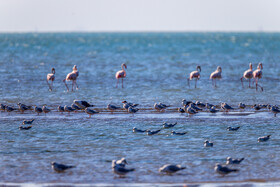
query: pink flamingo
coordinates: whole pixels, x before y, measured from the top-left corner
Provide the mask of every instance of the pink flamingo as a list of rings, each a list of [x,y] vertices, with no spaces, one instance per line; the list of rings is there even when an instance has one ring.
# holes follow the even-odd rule
[[[118,87],[119,78],[122,78],[122,89],[123,87],[123,78],[127,77],[126,76],[126,71],[124,70],[124,66],[126,70],[127,68],[126,64],[123,63],[121,66],[122,70],[118,71],[115,76],[116,76],[117,81],[116,88]]]
[[[259,63],[257,67],[257,71],[256,69],[253,73],[253,78],[255,79],[256,85],[256,90],[258,90],[258,85],[261,89],[261,91],[263,91],[263,87],[261,87],[258,83],[259,79],[263,78],[262,77],[262,71],[263,67],[262,63]]]
[[[55,79],[55,75],[54,77],[55,72],[55,68],[52,68],[52,73],[47,74],[47,80],[46,80],[49,87],[49,90],[52,91],[53,86],[53,82]],[[51,84],[49,84],[49,81],[51,81]]]
[[[244,72],[243,77],[240,78],[242,83],[242,87],[244,88],[243,82],[243,78],[248,79],[249,79],[249,89],[250,87],[250,82],[253,77],[252,63],[249,64],[249,69]]]
[[[210,79],[212,79],[212,85],[216,87],[217,87],[216,84],[216,79],[221,79],[222,77],[222,69],[219,65],[216,70],[217,71],[215,71],[210,75]],[[213,84],[213,80],[215,80],[215,84]]]
[[[192,71],[190,74],[189,78],[188,79],[188,84],[190,88],[190,80],[194,79],[195,77],[195,87],[196,89],[197,81],[198,79],[199,81],[200,77],[201,67],[199,66],[196,67],[197,70],[196,71]]]
[[[67,73],[66,79],[63,80],[63,82],[64,82],[68,92],[69,90],[69,89],[66,83],[66,81],[72,81],[72,92],[74,87],[76,84],[76,89],[78,89],[78,85],[77,85],[76,81],[79,75],[79,71],[78,73],[77,66],[75,65],[74,64],[73,71],[68,74]]]

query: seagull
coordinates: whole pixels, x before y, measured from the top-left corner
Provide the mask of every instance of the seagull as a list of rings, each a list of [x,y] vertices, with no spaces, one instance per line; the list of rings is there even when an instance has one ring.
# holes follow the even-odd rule
[[[32,126],[28,126],[26,127],[20,126],[19,129],[22,130],[27,130],[31,129]]]
[[[260,110],[262,107],[259,105],[255,104],[251,107],[254,108],[256,110]]]
[[[232,164],[240,164],[244,159],[245,158],[237,159],[232,159],[231,157],[227,157],[227,162],[226,163],[227,165]]]
[[[246,107],[246,105],[240,102],[238,106],[240,109],[245,109]]]
[[[5,111],[6,105],[5,105],[1,103],[0,105],[0,109],[1,111]]]
[[[14,108],[9,106],[6,106],[5,109],[7,112],[11,112],[17,109]]]
[[[70,111],[71,112],[75,111],[73,108],[66,105],[64,107],[64,111],[69,113],[67,114],[70,115]]]
[[[165,165],[160,168],[159,167],[159,172],[163,173],[163,172],[168,174],[172,174],[176,172],[187,168],[185,167],[180,166],[182,165],[177,165],[167,164]]]
[[[188,101],[184,99],[182,99],[182,106],[188,105],[194,102],[191,101]]]
[[[52,162],[51,165],[52,165],[52,169],[57,172],[63,172],[68,169],[76,167],[74,166],[68,166],[63,164],[55,163],[57,162]]]
[[[227,127],[227,130],[230,131],[237,131],[240,127],[241,126],[235,127],[229,127],[231,126]]]
[[[206,103],[206,108],[210,109],[211,108],[215,105],[208,103]]]
[[[220,111],[214,107],[216,106],[212,106],[209,110],[210,113],[216,113]]]
[[[183,133],[172,131],[171,130],[171,135],[185,135],[187,133],[185,132],[181,132]]]
[[[185,110],[186,112],[187,113],[190,115],[198,113],[197,111],[190,106]]]
[[[133,133],[140,132],[138,133],[143,133],[147,131],[148,130],[142,130],[135,127],[133,127]]]
[[[227,112],[230,110],[234,110],[234,108],[233,108],[229,105],[226,103],[221,103],[221,108]]]
[[[169,105],[167,105],[160,102],[159,105],[166,108],[171,106]]]
[[[184,109],[180,107],[179,109],[178,107],[178,112],[181,113],[185,113],[185,110]]]
[[[196,101],[195,104],[199,107],[206,107],[206,104],[203,103],[199,101]]]
[[[35,105],[34,110],[38,115],[43,112],[42,108],[38,107]]]
[[[89,114],[89,118],[91,118],[91,115],[99,113],[99,112],[96,111],[92,109],[86,108],[85,111],[85,113]]]
[[[263,136],[258,138],[258,142],[264,142],[269,140],[271,135],[266,135],[268,136]]]
[[[160,103],[158,104],[159,103],[155,103],[154,106],[155,109],[160,112],[163,111],[168,107],[170,106]]]
[[[126,110],[128,110],[129,107],[135,107],[139,105],[139,104],[128,103],[127,101],[123,101],[122,104],[123,102],[123,108]]]
[[[271,110],[272,108],[272,106],[268,104],[267,107],[267,109]],[[278,107],[276,105],[275,107],[278,109]]]
[[[79,110],[83,109],[81,108],[77,105],[74,103],[72,103],[71,108],[75,110],[75,111]]]
[[[192,103],[191,102],[190,107],[196,110],[197,111],[202,111],[202,109],[196,106]]]
[[[152,135],[156,134],[162,130],[157,130],[153,131],[149,130],[146,130],[147,134],[148,135]]]
[[[280,111],[276,106],[272,106],[271,109],[271,110],[274,114],[274,117],[276,117],[277,113],[280,113]]]
[[[95,106],[90,104],[86,101],[79,100],[75,100],[72,102],[82,109],[84,109],[88,107],[92,107]]]
[[[126,175],[126,174],[135,170],[134,168],[128,169],[127,169],[124,167],[123,167],[116,163],[116,160],[113,160],[112,163],[112,171],[116,174],[122,176]]]
[[[223,166],[220,164],[216,164],[215,168],[214,169],[216,172],[224,176],[224,175],[228,174],[232,172],[237,172],[240,170],[236,169],[231,169],[225,166]]]
[[[125,158],[121,158],[121,159],[116,161],[116,163],[119,167],[123,167],[123,168],[128,164]]]
[[[112,114],[113,112],[114,111],[121,108],[121,107],[116,106],[111,104],[108,104],[107,107],[108,110],[111,111]]]
[[[46,107],[46,105],[43,105],[42,111],[45,113],[45,116],[47,112],[48,114],[51,110]]]
[[[175,126],[176,124],[177,126],[177,122],[173,124],[169,123],[171,124],[169,124],[165,122],[163,124],[163,128],[170,128]]]
[[[64,112],[64,107],[59,105],[57,108],[58,111],[62,113]]]
[[[24,113],[25,110],[29,110],[32,109],[32,106],[27,106],[21,103],[16,104],[18,105],[19,109],[20,112],[23,113]]]
[[[268,106],[268,104],[260,104],[258,105],[262,108],[267,108]]]
[[[210,141],[206,140],[204,142],[204,147],[213,147],[213,142],[208,142]]]
[[[128,108],[128,113],[134,114],[135,113],[140,109],[136,108],[135,108],[131,106],[129,107]]]
[[[24,120],[22,123],[23,125],[32,124],[35,119],[31,119],[33,120]]]

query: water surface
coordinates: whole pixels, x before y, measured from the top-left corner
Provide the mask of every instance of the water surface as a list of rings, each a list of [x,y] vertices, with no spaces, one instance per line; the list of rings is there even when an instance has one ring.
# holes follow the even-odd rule
[[[17,102],[41,106],[46,103],[53,111],[46,116],[37,116],[31,111],[24,114],[13,112],[10,116],[5,113],[0,114],[2,128],[0,132],[0,158],[0,182],[79,183],[178,183],[256,181],[279,181],[280,159],[279,154],[279,117],[274,118],[268,110],[257,112],[247,108],[248,115],[227,115],[220,113],[213,115],[204,112],[192,117],[178,114],[174,109],[181,106],[181,99],[206,101],[215,104],[226,101],[236,107],[240,101],[250,105],[257,103],[279,104],[279,84],[280,34],[276,33],[70,33],[46,33],[44,34],[0,34],[0,49],[1,81],[0,94],[2,103],[15,107]],[[110,101],[120,106],[122,100],[139,103],[139,108],[149,108],[133,116],[121,112],[114,114],[102,112],[87,120],[87,114],[79,113],[70,116],[58,114],[55,110],[57,105],[71,104],[74,99],[85,99],[103,110]],[[248,63],[252,61],[254,70],[259,62],[263,63],[263,77],[259,83],[264,87],[264,92],[258,92],[253,88],[242,89],[240,79],[244,71],[248,69]],[[231,167],[241,169],[238,173],[222,177],[214,172],[215,162],[224,163],[227,156],[235,158],[245,157],[243,164]],[[126,157],[129,163],[128,167],[135,167],[136,171],[125,178],[118,178],[111,172],[111,160]],[[78,80],[80,90],[67,93],[62,81],[76,63],[80,72]],[[164,129],[158,135],[150,136],[132,133],[132,127],[156,129],[161,128],[163,121],[179,123],[172,129]],[[166,163],[181,164],[188,168],[173,176],[160,175],[157,169]],[[127,76],[124,82],[125,89],[115,88],[116,81],[114,77],[116,71],[120,70],[121,63],[127,63]],[[198,83],[198,88],[194,89],[194,82],[191,82],[191,89],[187,85],[187,75],[195,69],[196,65],[202,66],[201,79]],[[58,174],[51,170],[50,161],[76,165],[78,167],[62,174]],[[223,79],[218,82],[218,88],[212,88],[209,76],[219,64],[223,69]],[[56,78],[53,92],[49,92],[46,82],[46,75],[52,67],[56,67]],[[172,110],[160,114],[150,110],[155,102],[162,102],[172,105]],[[22,120],[36,118],[32,130],[20,131],[18,127]],[[258,143],[256,138],[269,134],[273,135],[268,142]],[[203,148],[203,142],[206,138],[214,142],[214,148]],[[227,126],[242,126],[238,132],[226,131]],[[188,133],[183,136],[170,136],[171,130]]]

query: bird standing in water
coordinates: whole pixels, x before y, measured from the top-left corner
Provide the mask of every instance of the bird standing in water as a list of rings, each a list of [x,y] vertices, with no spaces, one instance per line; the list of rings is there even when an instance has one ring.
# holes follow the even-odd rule
[[[249,69],[244,72],[243,77],[239,78],[241,79],[242,87],[244,88],[243,82],[243,78],[248,79],[249,79],[249,89],[250,87],[250,82],[253,77],[252,63],[249,64]]]
[[[66,78],[63,80],[64,83],[67,89],[68,92],[69,90],[69,89],[66,83],[66,81],[72,81],[72,92],[73,90],[76,85],[76,89],[78,89],[78,87],[77,82],[76,82],[79,75],[79,73],[77,69],[77,67],[78,66],[74,65],[73,70],[71,73],[67,74]]]
[[[116,88],[118,87],[118,83],[120,78],[122,79],[122,89],[123,87],[123,78],[127,77],[126,76],[126,71],[124,70],[127,69],[126,63],[125,65],[124,62],[121,66],[122,70],[118,71],[115,76],[116,76],[117,81]],[[123,68],[125,67],[125,69]]]
[[[210,75],[210,79],[212,79],[212,84],[214,87],[218,87],[216,85],[216,79],[221,79],[222,77],[222,69],[219,65],[216,70],[217,71],[215,71]],[[215,79],[215,83],[213,82]]]
[[[199,81],[200,77],[201,67],[199,66],[195,67],[198,69],[196,71],[192,71],[189,76],[188,80],[188,84],[190,88],[190,80],[195,79],[195,87],[196,89],[197,81],[198,79]]]
[[[55,68],[52,68],[52,73],[47,74],[47,83],[49,87],[49,90],[52,91],[53,87],[53,82],[55,79],[55,75],[54,77],[55,72]],[[48,82],[51,81],[51,84]]]
[[[263,87],[258,84],[259,79],[263,78],[262,77],[262,71],[263,67],[262,63],[259,63],[257,67],[257,71],[256,69],[253,73],[253,78],[255,79],[256,85],[256,90],[258,90],[258,85],[261,89],[261,91],[263,91]]]

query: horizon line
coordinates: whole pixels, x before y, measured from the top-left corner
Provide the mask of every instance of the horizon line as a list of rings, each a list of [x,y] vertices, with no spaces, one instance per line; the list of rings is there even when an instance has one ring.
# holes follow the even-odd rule
[[[0,31],[0,34],[11,34],[38,33],[280,33],[280,31],[269,31],[261,30],[255,31],[257,30],[246,30],[248,31],[240,30],[231,30],[233,31],[225,30],[211,30],[207,31],[199,30],[179,30],[181,31],[173,30],[165,30],[159,31],[161,30],[156,31],[152,30],[133,30],[129,31],[111,30],[90,31],[76,30],[68,31],[70,30],[60,31],[50,31],[52,30],[46,31],[33,31],[29,30],[31,31]]]

